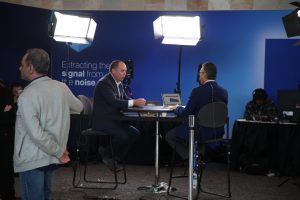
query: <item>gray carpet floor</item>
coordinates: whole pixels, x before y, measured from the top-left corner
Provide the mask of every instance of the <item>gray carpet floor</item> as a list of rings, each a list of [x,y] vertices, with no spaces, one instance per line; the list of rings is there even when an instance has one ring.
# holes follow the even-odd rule
[[[56,170],[53,186],[53,200],[60,200],[101,199],[143,200],[146,199],[157,199],[161,200],[172,199],[179,199],[171,196],[164,192],[160,193],[154,193],[148,190],[138,190],[142,186],[149,186],[153,184],[155,171],[153,166],[148,166],[126,165],[127,175],[127,183],[118,185],[117,189],[113,190],[87,189],[77,189],[72,187],[73,168],[69,166],[63,166]],[[288,177],[278,177],[258,176],[237,172],[231,172],[231,184],[232,200],[300,200],[300,192],[299,179],[294,178],[288,181],[280,187],[277,186],[284,181]],[[202,187],[210,190],[225,193],[226,191],[225,166],[222,164],[208,164],[203,178]],[[112,174],[102,163],[88,164],[88,178],[96,180],[111,180]],[[177,190],[171,193],[182,196],[187,196],[187,178],[173,180],[172,186]],[[168,182],[169,170],[167,167],[160,167],[160,182]],[[219,197],[201,194],[199,199],[206,200],[212,200],[225,199]],[[79,185],[92,186],[83,182],[83,178],[80,180],[78,175],[76,182]],[[174,173],[183,174],[184,168],[182,167],[177,167]],[[16,191],[18,195],[18,178],[16,178]],[[106,184],[105,186],[111,186]]]

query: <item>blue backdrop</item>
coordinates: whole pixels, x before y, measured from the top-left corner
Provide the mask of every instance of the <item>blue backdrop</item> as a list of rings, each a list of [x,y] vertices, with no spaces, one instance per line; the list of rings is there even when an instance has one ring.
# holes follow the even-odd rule
[[[181,86],[183,101],[185,104],[192,89],[197,86],[196,77],[198,64],[208,61],[214,62],[218,68],[218,74],[217,81],[229,91],[229,110],[231,123],[236,119],[242,117],[245,104],[251,99],[251,93],[255,88],[264,87],[268,90],[272,99],[276,100],[276,89],[297,88],[300,81],[299,74],[299,62],[296,57],[299,51],[300,46],[292,46],[295,40],[286,39],[286,36],[281,17],[289,13],[289,10],[271,11],[195,11],[191,12],[151,11],[84,11],[84,13],[91,14],[98,24],[94,41],[90,47],[80,52],[69,49],[66,44],[57,42],[48,37],[47,26],[52,11],[13,5],[5,3],[0,3],[1,31],[1,37],[6,38],[0,48],[2,63],[0,75],[11,82],[19,80],[18,68],[21,57],[27,48],[37,47],[44,48],[52,54],[52,64],[50,75],[55,79],[67,82],[75,94],[93,95],[94,85],[100,77],[107,72],[107,68],[110,62],[115,59],[132,59],[134,63],[134,78],[130,84],[134,97],[144,97],[150,100],[161,100],[161,92],[173,92],[176,87],[179,46],[173,45],[163,45],[160,40],[154,40],[152,22],[159,16],[165,14],[179,14],[200,15],[202,28],[202,39],[196,47],[187,46],[183,47],[182,58]],[[291,72],[289,76],[282,77],[282,64],[285,71]]]
[[[282,89],[296,90],[299,85],[300,87],[300,61],[299,57],[300,53],[300,46],[296,43],[300,40],[295,39],[291,39],[287,40],[283,39],[266,39],[265,72],[265,87],[268,92],[269,96],[277,103],[277,90]]]

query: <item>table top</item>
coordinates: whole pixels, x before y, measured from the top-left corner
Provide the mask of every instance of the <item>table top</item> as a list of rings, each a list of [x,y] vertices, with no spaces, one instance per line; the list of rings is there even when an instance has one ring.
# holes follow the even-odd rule
[[[152,110],[153,108],[152,112],[148,112],[149,108],[145,109],[136,109],[138,110],[133,109],[130,111],[127,110],[122,112],[122,115],[102,116],[99,115],[98,118],[102,119],[106,119],[120,121],[150,121],[171,122],[186,122],[187,118],[178,117],[178,116],[169,109],[169,111],[164,111],[164,110],[161,105],[160,108],[158,106],[156,112],[153,107]],[[78,114],[71,114],[72,119],[84,119],[88,120],[92,119],[92,115]],[[157,116],[156,113],[160,113]]]
[[[148,106],[140,107],[133,107],[127,108],[122,110],[123,115],[131,117],[150,117],[169,118],[173,118],[177,117],[177,116],[170,107],[161,106],[147,105]]]
[[[147,106],[139,107],[132,107],[124,109],[124,111],[128,111],[141,112],[152,112],[156,113],[165,112],[173,112],[173,110],[169,107],[161,106],[149,105],[145,105]]]
[[[260,121],[249,120],[243,119],[238,119],[235,121],[240,122],[249,123],[253,123],[268,124],[283,124],[292,125],[296,125],[296,123],[292,122],[276,121],[278,122],[272,121],[274,122]]]

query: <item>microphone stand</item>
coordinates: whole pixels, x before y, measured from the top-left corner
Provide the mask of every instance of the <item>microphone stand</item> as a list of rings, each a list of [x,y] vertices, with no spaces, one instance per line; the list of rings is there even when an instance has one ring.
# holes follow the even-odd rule
[[[130,87],[131,80],[129,79],[131,78],[127,78],[123,80],[124,88],[126,95],[130,97],[131,98],[133,98],[133,93]]]
[[[65,70],[66,74],[65,83],[68,87],[70,87],[69,82],[69,74],[68,76],[69,71],[70,57],[70,45],[73,43],[67,42],[66,41],[67,51],[67,65]]]

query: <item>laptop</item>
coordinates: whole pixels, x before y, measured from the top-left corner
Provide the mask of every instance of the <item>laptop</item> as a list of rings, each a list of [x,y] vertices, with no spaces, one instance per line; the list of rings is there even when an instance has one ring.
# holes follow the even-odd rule
[[[180,94],[178,93],[163,93],[162,95],[163,107],[167,107],[176,105],[180,105],[182,104]]]

